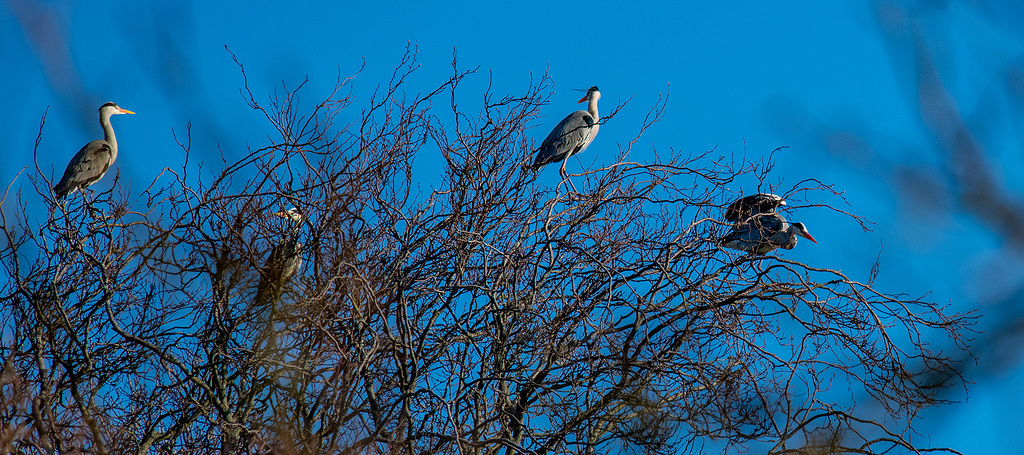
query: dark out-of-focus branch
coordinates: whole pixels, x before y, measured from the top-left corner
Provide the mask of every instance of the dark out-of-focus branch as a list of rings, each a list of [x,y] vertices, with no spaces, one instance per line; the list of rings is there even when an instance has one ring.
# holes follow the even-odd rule
[[[969,10],[992,28],[1024,38],[1019,7],[992,1],[958,2],[912,2],[893,0],[877,0],[872,6],[896,76],[905,94],[903,98],[920,120],[926,139],[922,142],[910,137],[892,137],[879,132],[868,120],[836,122],[826,120],[792,105],[786,132],[824,148],[847,169],[857,169],[865,178],[887,182],[900,200],[904,221],[922,226],[932,225],[941,217],[974,220],[983,230],[998,237],[1003,248],[983,262],[993,280],[983,283],[964,283],[984,298],[994,298],[995,302],[986,302],[986,312],[994,316],[975,345],[985,347],[985,353],[976,353],[983,374],[1019,364],[1024,357],[1009,358],[1003,354],[1016,350],[1024,333],[1024,283],[1012,273],[1004,273],[1024,259],[1024,196],[1012,186],[1020,181],[1000,171],[1000,151],[1012,146],[1013,141],[999,142],[1007,137],[1024,138],[1015,128],[992,135],[991,129],[1019,125],[1024,108],[1024,53],[1009,53],[987,43],[971,43],[964,47],[972,51],[985,52],[985,75],[970,80],[991,81],[988,85],[973,87],[981,101],[969,112],[950,84],[966,75],[953,72],[957,68],[947,64],[956,58],[947,32],[934,26],[952,22],[954,15]],[[1012,159],[1019,159],[1019,153],[1008,153]]]
[[[68,18],[62,17],[58,9],[52,3],[29,0],[7,0],[8,5],[21,27],[26,39],[31,43],[51,87],[78,115],[82,122],[95,123],[97,106],[103,101],[97,102],[96,98],[89,95],[71,56],[69,37],[65,33],[69,28],[66,23]]]
[[[900,2],[884,1],[876,5],[881,30],[894,55],[910,55],[913,59],[913,78],[909,79],[915,86],[906,88],[916,94],[917,112],[935,141],[932,150],[938,157],[935,173],[946,177],[942,187],[915,188],[914,182],[902,182],[911,194],[926,194],[939,190],[949,195],[950,211],[970,216],[1004,240],[1001,260],[1015,262],[1024,256],[1024,206],[1021,194],[1015,194],[995,171],[997,159],[992,152],[1005,144],[987,143],[966,118],[981,117],[986,124],[1009,125],[1017,123],[1004,117],[998,105],[982,104],[982,111],[966,114],[947,86],[950,77],[945,77],[935,57],[946,50],[925,31],[920,16],[926,14],[953,14],[948,11],[916,11]],[[977,354],[985,371],[1004,368],[1019,363],[1024,357],[1008,358],[1005,354],[1010,346],[1018,346],[1024,333],[1024,307],[1020,298],[1024,284],[1019,282],[1011,285],[1020,290],[990,308],[997,315],[995,327],[990,327],[976,345],[986,347],[984,355]],[[1012,56],[990,69],[996,81],[1004,81],[1005,85],[995,87],[1003,97],[1012,101],[1021,88],[1015,78],[999,77],[1000,73],[1014,75],[1015,61]],[[973,2],[980,11],[987,10],[987,2]],[[987,286],[983,282],[973,286]]]

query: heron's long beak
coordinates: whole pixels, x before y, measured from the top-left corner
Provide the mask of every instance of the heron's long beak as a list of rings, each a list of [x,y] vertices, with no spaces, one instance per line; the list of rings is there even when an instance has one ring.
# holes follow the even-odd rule
[[[809,233],[805,232],[801,232],[800,234],[810,240],[814,243],[818,243]]]
[[[120,108],[120,113],[125,114],[135,114],[135,112],[126,109]]]
[[[578,104],[584,102],[588,100],[590,95],[589,96],[589,92],[588,94],[578,101]]]

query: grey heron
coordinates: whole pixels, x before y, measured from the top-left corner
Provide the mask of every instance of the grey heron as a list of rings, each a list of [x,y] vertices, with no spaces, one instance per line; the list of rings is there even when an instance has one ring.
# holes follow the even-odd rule
[[[104,139],[91,141],[81,148],[70,161],[61,179],[53,188],[56,198],[61,199],[77,189],[84,188],[100,180],[109,169],[117,157],[118,149],[116,138],[110,120],[111,115],[126,114],[135,114],[134,112],[124,109],[112,102],[107,102],[101,106],[99,110],[101,126],[104,132]]]
[[[288,230],[271,251],[261,272],[260,282],[257,287],[256,301],[265,303],[270,299],[277,299],[280,295],[285,284],[300,270],[302,263],[303,244],[299,240],[304,216],[298,208],[294,207],[284,212],[278,212],[273,215],[287,218],[290,224]]]
[[[599,116],[597,104],[601,96],[597,86],[593,86],[588,89],[586,95],[578,103],[588,101],[588,109],[575,111],[559,122],[544,140],[536,151],[536,157],[532,165],[526,166],[529,170],[537,170],[548,164],[561,161],[560,176],[565,180],[569,180],[565,168],[567,158],[586,149],[595,138],[599,130]]]
[[[759,193],[743,197],[731,203],[727,209],[724,217],[726,221],[730,221],[739,224],[754,215],[761,214],[773,213],[778,207],[787,205],[785,201],[781,196],[768,193]]]
[[[721,244],[726,247],[748,252],[752,254],[765,254],[777,248],[791,249],[796,246],[798,235],[817,243],[802,222],[790,223],[779,214],[774,213],[755,214],[736,226],[732,232],[721,239]]]

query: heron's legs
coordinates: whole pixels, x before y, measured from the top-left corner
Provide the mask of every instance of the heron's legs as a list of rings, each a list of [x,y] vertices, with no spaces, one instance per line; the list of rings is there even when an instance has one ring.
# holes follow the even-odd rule
[[[568,182],[572,188],[573,192],[578,194],[579,192],[575,187],[568,175],[565,168],[568,157],[562,161],[560,169],[560,176],[564,179],[562,180]]]

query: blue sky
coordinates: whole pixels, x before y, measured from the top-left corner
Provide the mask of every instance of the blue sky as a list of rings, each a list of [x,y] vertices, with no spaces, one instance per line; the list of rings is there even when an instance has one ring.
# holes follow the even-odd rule
[[[641,120],[661,95],[671,92],[665,119],[641,139],[642,146],[696,153],[712,149],[723,154],[758,158],[781,146],[774,175],[788,186],[814,176],[844,191],[852,206],[847,209],[876,223],[868,233],[847,218],[824,210],[805,209],[791,214],[806,223],[820,244],[804,243],[786,255],[866,279],[872,260],[881,261],[878,288],[951,303],[960,311],[982,308],[1021,285],[1020,257],[1007,254],[999,237],[964,213],[920,210],[893,192],[890,179],[880,178],[874,161],[836,158],[831,140],[843,137],[818,132],[844,128],[871,141],[871,152],[891,163],[935,163],[931,140],[916,111],[903,56],[888,49],[874,8],[866,2],[651,2],[627,6],[620,2],[449,2],[153,2],[37,2],[10,0],[0,4],[0,60],[7,108],[0,113],[9,161],[0,168],[3,183],[29,164],[40,116],[49,109],[38,161],[58,175],[71,155],[85,142],[100,137],[95,108],[109,99],[139,114],[114,118],[121,150],[118,162],[122,183],[147,184],[163,167],[180,165],[183,157],[171,135],[193,120],[194,151],[237,156],[269,134],[267,122],[246,106],[239,92],[243,80],[225,45],[245,64],[253,93],[264,97],[284,83],[291,88],[309,77],[303,100],[311,102],[327,95],[337,76],[348,76],[366,65],[353,82],[356,105],[389,76],[410,41],[418,47],[421,68],[411,85],[427,91],[448,78],[453,48],[462,68],[480,67],[465,89],[482,91],[490,78],[497,93],[518,93],[548,70],[556,92],[534,132],[538,142],[561,117],[577,108],[574,88],[601,87],[603,111],[632,96],[633,101],[570,168],[612,155],[633,136]],[[1024,393],[1024,370],[1014,362],[996,374],[976,377],[967,402],[927,413],[918,431],[935,446],[955,447],[966,453],[1015,453],[1023,441],[1024,419],[1015,405]],[[992,18],[954,2],[946,12],[921,21],[939,42],[936,65],[948,75],[950,92],[966,113],[994,98],[985,88],[998,82],[987,69],[1022,49],[1021,31],[1012,26],[992,27]],[[1020,116],[1011,115],[987,129],[993,162],[1008,189],[1021,191]],[[36,32],[67,41],[74,74],[45,68],[41,58],[61,47],[40,47],[27,37]],[[53,29],[32,18],[40,10],[54,13]],[[752,182],[739,182],[733,190],[754,190]],[[554,183],[557,173],[549,169],[544,177]],[[976,356],[986,357],[985,346],[977,346]]]

